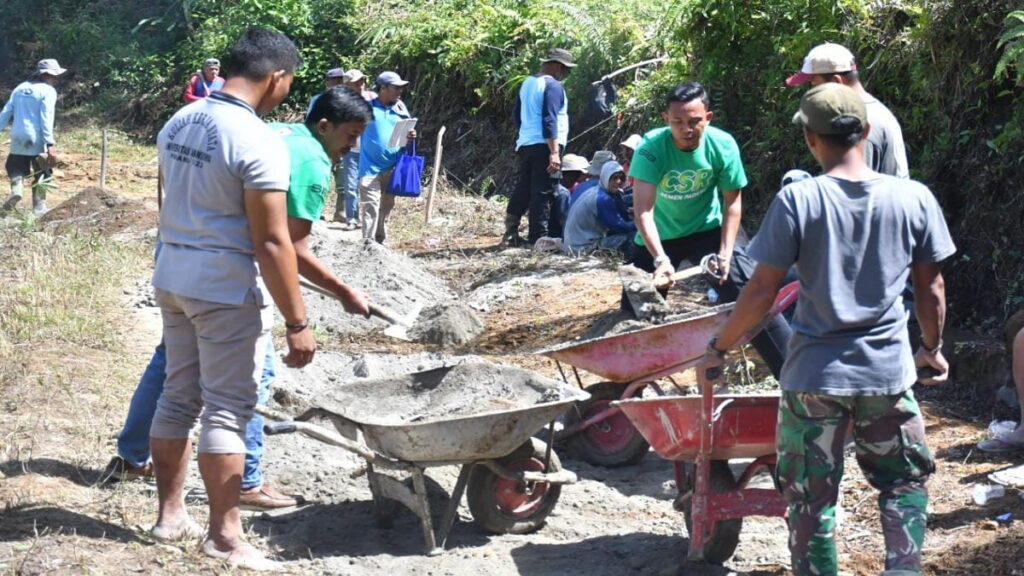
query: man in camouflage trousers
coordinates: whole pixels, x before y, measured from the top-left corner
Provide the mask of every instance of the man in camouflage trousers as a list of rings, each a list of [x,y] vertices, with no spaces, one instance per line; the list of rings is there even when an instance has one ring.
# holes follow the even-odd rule
[[[811,88],[802,99],[794,121],[803,127],[805,142],[823,170],[823,175],[786,185],[774,199],[748,255],[759,263],[727,323],[710,342],[698,370],[720,367],[724,353],[767,313],[789,267],[795,264],[801,288],[792,325],[794,332],[780,378],[782,390],[777,437],[779,483],[789,506],[790,547],[793,572],[799,576],[836,576],[838,567],[834,533],[846,431],[852,427],[857,461],[871,485],[878,490],[882,529],[886,547],[885,576],[920,575],[928,493],[924,483],[936,466],[925,441],[924,423],[911,387],[918,378],[917,369],[931,369],[932,376],[920,380],[924,384],[937,384],[947,379],[948,365],[941,352],[945,307],[944,286],[938,263],[956,252],[940,209],[930,190],[919,183],[876,173],[866,165],[862,145],[870,129],[862,99],[849,87],[831,83]],[[907,315],[900,295],[909,275],[913,280],[916,313],[921,329],[921,347],[912,355],[906,329]]]

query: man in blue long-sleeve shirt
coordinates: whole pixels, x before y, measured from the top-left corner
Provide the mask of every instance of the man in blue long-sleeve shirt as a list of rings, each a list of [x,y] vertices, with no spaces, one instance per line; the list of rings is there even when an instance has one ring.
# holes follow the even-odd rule
[[[10,149],[5,165],[11,184],[11,193],[4,203],[0,213],[11,210],[22,198],[24,177],[33,176],[33,211],[38,217],[46,212],[45,197],[47,188],[52,178],[52,167],[56,161],[56,147],[53,131],[58,77],[66,71],[55,59],[44,59],[37,63],[35,77],[21,83],[15,88],[6,104],[0,112],[0,130],[4,129],[8,122],[12,122]]]
[[[513,119],[519,130],[516,146],[518,161],[518,182],[508,204],[502,241],[504,245],[518,245],[524,243],[517,233],[522,216],[529,211],[529,225],[527,241],[531,243],[548,234],[552,209],[558,184],[561,165],[561,154],[567,142],[568,130],[568,102],[561,82],[575,65],[572,54],[563,49],[551,49],[543,60],[540,71],[524,80],[520,88],[515,105]]]

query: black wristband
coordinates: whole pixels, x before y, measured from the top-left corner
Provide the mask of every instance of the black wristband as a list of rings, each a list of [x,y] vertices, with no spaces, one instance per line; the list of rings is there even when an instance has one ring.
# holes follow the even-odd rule
[[[938,342],[936,346],[932,348],[929,347],[924,344],[924,338],[921,339],[921,346],[929,355],[934,355],[941,351],[943,345],[943,341],[940,335]]]
[[[721,350],[716,347],[717,341],[717,337],[709,339],[707,346],[707,352],[717,355],[720,358],[724,358],[727,352],[728,351]]]
[[[300,332],[308,328],[308,320],[297,324],[285,323],[286,332],[290,334]]]

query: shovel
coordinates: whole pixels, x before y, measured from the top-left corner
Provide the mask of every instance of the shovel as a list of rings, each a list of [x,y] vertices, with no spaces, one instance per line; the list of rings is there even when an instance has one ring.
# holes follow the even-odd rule
[[[655,279],[647,272],[631,265],[625,265],[618,268],[619,276],[622,283],[624,292],[635,316],[640,320],[655,321],[669,315],[670,311],[664,298],[657,290],[666,287],[671,283],[687,279],[702,274],[702,266],[696,266],[678,271],[667,278],[661,277]]]
[[[408,335],[408,330],[413,324],[419,313],[422,303],[414,304],[413,309],[404,317],[400,316],[392,311],[371,302],[367,304],[371,315],[376,316],[391,324],[383,333],[388,336],[407,341],[413,341]],[[300,277],[300,286],[330,298],[337,299],[335,294]]]

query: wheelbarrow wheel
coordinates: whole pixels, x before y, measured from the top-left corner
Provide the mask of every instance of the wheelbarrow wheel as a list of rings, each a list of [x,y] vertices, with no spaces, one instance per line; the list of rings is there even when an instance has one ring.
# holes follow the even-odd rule
[[[574,457],[595,465],[607,467],[618,467],[636,464],[649,452],[649,445],[621,410],[600,422],[590,426],[566,438],[566,446]],[[628,385],[614,382],[603,382],[588,387],[587,391],[592,395],[589,399],[577,402],[574,408],[568,411],[565,423],[567,429],[572,427],[609,407],[610,402],[620,399]]]
[[[530,485],[501,477],[485,466],[476,464],[470,473],[467,486],[467,498],[468,506],[476,523],[489,532],[496,534],[525,534],[539,529],[558,501],[561,488],[560,484],[536,483]],[[532,438],[513,453],[496,461],[511,471],[543,471],[547,445],[538,439]],[[558,456],[552,450],[548,473],[554,473],[562,470]]]
[[[742,527],[742,518],[714,522],[708,529],[709,537],[705,541],[703,556],[705,561],[712,564],[721,564],[731,558],[734,553],[739,541],[739,537]],[[731,471],[727,461],[721,460],[712,460],[710,464],[709,487],[711,493],[721,493],[738,489],[738,484]],[[683,509],[685,522],[688,534],[692,532],[692,504],[687,504]]]

